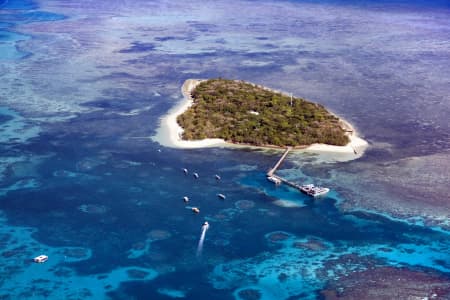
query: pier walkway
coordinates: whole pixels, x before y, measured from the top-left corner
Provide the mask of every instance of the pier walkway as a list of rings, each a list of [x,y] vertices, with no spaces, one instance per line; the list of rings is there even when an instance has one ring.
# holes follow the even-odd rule
[[[274,174],[286,157],[288,153],[292,150],[292,147],[287,147],[283,155],[282,156],[278,161],[273,168],[272,168],[267,172],[267,176],[274,176]]]
[[[275,174],[276,171],[285,159],[287,155],[292,149],[292,147],[287,147],[286,150],[281,157],[274,166],[274,167],[270,169],[267,173],[267,177],[272,177],[278,179],[280,182],[292,187],[302,192],[304,192],[304,191],[301,186],[302,185],[297,184]]]
[[[318,186],[316,187],[312,184],[308,184],[302,185],[295,183],[275,174],[275,173],[285,159],[287,155],[292,149],[292,147],[287,147],[285,151],[281,157],[274,166],[274,167],[269,170],[266,175],[268,180],[278,185],[279,184],[283,183],[291,187],[296,189],[301,192],[313,197],[316,197],[324,195],[329,192],[329,188],[320,187]]]
[[[292,187],[301,191],[302,191],[301,187],[302,186],[298,184],[290,181],[282,177],[275,175],[270,175],[273,177],[278,179],[283,183]]]

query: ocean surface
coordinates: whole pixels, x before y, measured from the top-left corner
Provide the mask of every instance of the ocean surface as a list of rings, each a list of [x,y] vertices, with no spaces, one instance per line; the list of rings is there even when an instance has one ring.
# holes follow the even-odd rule
[[[176,1],[0,0],[0,299],[329,299],[325,290],[343,294],[354,288],[364,289],[368,282],[363,275],[344,288],[336,289],[349,276],[389,269],[434,277],[447,284],[447,293],[437,291],[429,299],[449,299],[450,291],[450,121],[450,6],[448,1],[240,1]],[[165,148],[152,140],[161,118],[182,99],[180,88],[186,79],[217,77],[247,80],[320,103],[351,122],[371,145],[362,158],[342,163],[326,155],[289,155],[278,174],[298,183],[313,183],[331,187],[328,196],[314,200],[286,186],[275,186],[265,179],[265,172],[278,160],[281,152],[215,148],[191,150]],[[37,264],[31,259],[41,253],[49,256],[47,263]],[[198,249],[204,221],[210,224]],[[195,215],[190,208],[199,207],[200,213]],[[223,201],[217,197],[218,192],[227,196]]]

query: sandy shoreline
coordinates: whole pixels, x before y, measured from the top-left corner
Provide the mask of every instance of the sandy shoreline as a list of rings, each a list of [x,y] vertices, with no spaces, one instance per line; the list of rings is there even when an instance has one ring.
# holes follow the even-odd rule
[[[226,142],[222,139],[206,139],[195,141],[186,141],[181,138],[183,130],[178,124],[176,120],[178,116],[188,109],[193,103],[191,96],[191,91],[200,83],[205,80],[195,79],[187,79],[182,86],[183,101],[170,110],[167,115],[162,118],[156,135],[152,139],[164,146],[174,148],[192,148],[221,147],[247,147],[269,149],[269,147],[259,147],[248,145],[238,145]],[[297,151],[314,153],[339,154],[347,156],[346,160],[360,158],[368,146],[367,142],[358,136],[355,130],[351,124],[339,117],[343,128],[348,132],[350,142],[344,146],[338,146],[323,144],[313,144],[305,148],[294,150]],[[281,151],[285,148],[279,148]]]
[[[160,127],[158,128],[157,133],[152,139],[164,146],[172,148],[201,148],[222,146],[222,147],[230,145],[222,139],[208,139],[193,141],[182,140],[183,129],[179,125],[176,119],[193,104],[193,100],[191,97],[191,91],[204,80],[193,79],[189,79],[184,82],[182,88],[183,100],[169,111],[168,114],[161,119]]]

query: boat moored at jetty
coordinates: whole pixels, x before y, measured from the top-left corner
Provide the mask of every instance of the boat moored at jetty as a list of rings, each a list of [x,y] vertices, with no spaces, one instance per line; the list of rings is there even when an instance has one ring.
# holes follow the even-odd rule
[[[329,188],[317,186],[314,186],[314,184],[307,184],[299,187],[299,190],[304,193],[310,196],[315,197],[321,196],[327,194],[330,190]]]
[[[294,182],[292,182],[286,179],[281,177],[274,174],[281,164],[286,157],[289,152],[292,148],[291,147],[287,147],[281,158],[278,161],[273,168],[270,169],[266,175],[268,180],[278,185],[284,183],[308,195],[308,196],[317,197],[322,196],[328,193],[331,189],[324,187],[316,186],[313,184],[306,184],[300,185]]]
[[[315,187],[308,193],[307,194],[314,197],[318,197],[327,194],[330,190],[331,189],[324,187]]]
[[[301,185],[299,188],[300,191],[307,194],[308,193],[314,188],[314,185],[312,184],[304,184],[306,185]]]

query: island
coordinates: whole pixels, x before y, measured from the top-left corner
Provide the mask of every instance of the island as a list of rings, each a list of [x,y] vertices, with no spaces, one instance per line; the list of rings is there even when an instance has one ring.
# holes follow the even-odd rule
[[[316,143],[343,146],[349,143],[349,139],[338,117],[328,112],[322,105],[310,102],[303,99],[290,96],[253,84],[237,80],[231,80],[219,78],[202,81],[191,91],[191,95],[193,103],[187,110],[177,117],[177,122],[183,129],[182,138],[186,140],[200,140],[208,138],[219,138],[231,143],[246,144],[254,146],[303,147]]]
[[[181,89],[184,97],[180,103],[171,109],[167,115],[162,118],[160,126],[152,139],[164,146],[178,148],[231,147],[248,147],[284,149],[288,147],[301,151],[319,153],[334,153],[346,156],[342,160],[350,160],[360,157],[369,144],[357,135],[355,129],[348,122],[325,109],[323,105],[315,103],[258,85],[238,80],[219,79],[206,80],[196,79],[189,79],[185,81]]]

